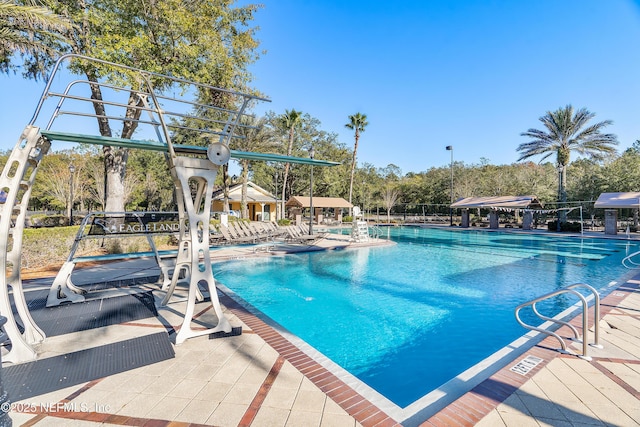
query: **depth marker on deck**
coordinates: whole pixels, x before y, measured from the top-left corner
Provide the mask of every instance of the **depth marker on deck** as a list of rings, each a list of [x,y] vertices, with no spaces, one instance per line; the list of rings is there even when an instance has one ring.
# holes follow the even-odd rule
[[[530,355],[518,362],[517,364],[510,368],[510,371],[517,373],[521,375],[525,376],[534,368],[545,359]]]

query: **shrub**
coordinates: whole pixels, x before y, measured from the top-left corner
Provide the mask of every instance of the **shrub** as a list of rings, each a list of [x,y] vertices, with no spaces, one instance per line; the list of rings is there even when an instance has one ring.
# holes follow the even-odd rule
[[[65,261],[69,254],[70,249],[74,241],[78,227],[54,227],[50,228],[42,228],[24,229],[21,255],[21,268],[33,268],[42,267],[48,264],[60,264]]]
[[[343,218],[343,222],[351,222],[353,221],[353,217],[351,216],[344,216]]]
[[[71,227],[25,228],[23,236],[21,268],[30,269],[39,268],[51,265],[60,265],[67,259],[79,228],[79,226]],[[75,256],[80,256],[99,253],[124,253],[144,251],[150,250],[146,236],[136,236],[125,238],[97,238],[85,239],[80,242]],[[172,248],[177,245],[177,239],[172,235],[157,235],[153,237],[157,249]]]
[[[291,220],[285,218],[283,219],[279,219],[277,222],[278,225],[283,226],[287,226],[291,224]]]
[[[119,240],[120,239],[109,239],[109,242],[107,246],[107,252],[113,254],[121,254],[124,252],[121,244]]]
[[[566,222],[560,224],[560,232],[581,232],[581,222]],[[559,223],[556,220],[548,222],[548,231],[557,231],[557,224]]]
[[[69,218],[64,215],[53,215],[40,214],[36,215],[29,216],[30,227],[56,227],[65,226],[69,225]]]
[[[26,221],[29,227],[41,227],[43,226],[43,222],[47,217],[47,215],[43,214],[35,214],[28,217],[27,216],[27,221]]]

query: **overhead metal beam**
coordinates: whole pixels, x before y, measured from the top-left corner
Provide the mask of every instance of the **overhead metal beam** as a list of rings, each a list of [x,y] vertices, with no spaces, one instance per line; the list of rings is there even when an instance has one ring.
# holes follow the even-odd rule
[[[63,132],[48,130],[41,130],[40,133],[50,141],[62,141],[106,146],[104,145],[140,149],[163,152],[168,152],[168,148],[167,144],[157,141],[149,141],[81,134]],[[273,161],[275,162],[305,164],[317,166],[335,166],[341,163],[308,158],[302,158],[276,154],[251,152],[231,150],[231,158],[264,161]],[[173,144],[175,153],[199,155],[206,156],[207,152],[207,146],[197,146],[178,144]]]

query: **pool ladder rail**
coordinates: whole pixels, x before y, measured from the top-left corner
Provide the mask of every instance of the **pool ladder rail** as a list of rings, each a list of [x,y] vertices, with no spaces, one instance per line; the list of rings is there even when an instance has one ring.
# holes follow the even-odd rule
[[[369,226],[369,233],[370,237],[374,239],[378,239],[381,237],[382,233],[382,231],[380,227],[376,224],[372,224],[370,225]]]
[[[599,344],[600,301],[600,297],[596,289],[586,284],[580,283],[576,283],[546,294],[532,300],[519,305],[515,310],[515,317],[519,324],[525,328],[555,337],[560,343],[561,347],[558,351],[565,354],[573,354],[585,360],[591,361],[592,359],[588,354],[588,345],[602,350],[603,346]],[[572,294],[578,297],[582,304],[582,323],[583,337],[581,340],[577,329],[569,323],[555,318],[551,318],[543,315],[536,308],[537,303],[562,294]],[[532,326],[525,323],[520,319],[520,309],[531,306],[532,311],[542,320],[566,326],[572,330],[574,337],[570,340],[582,343],[582,354],[577,354],[568,349],[564,339],[556,333],[544,328]],[[587,343],[588,325],[588,301],[584,296],[575,290],[575,288],[584,288],[591,292],[594,302],[594,342],[590,344]]]
[[[633,261],[633,258],[636,257],[640,256],[640,251],[638,251],[628,255],[623,259],[621,263],[625,268],[632,269],[640,267],[640,263]]]

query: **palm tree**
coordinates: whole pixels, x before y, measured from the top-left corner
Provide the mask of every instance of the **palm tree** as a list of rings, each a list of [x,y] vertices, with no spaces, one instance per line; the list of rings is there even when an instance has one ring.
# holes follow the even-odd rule
[[[52,37],[64,42],[63,32],[72,26],[66,18],[55,14],[50,10],[33,2],[32,5],[21,5],[9,0],[0,0],[0,71],[6,72],[11,69],[11,58],[14,53],[29,54],[36,57],[40,54],[55,56],[58,52],[41,40]]]
[[[603,128],[613,123],[610,119],[590,125],[586,124],[596,115],[583,108],[575,111],[570,104],[553,112],[548,112],[539,119],[546,127],[546,131],[531,129],[520,134],[533,139],[528,142],[520,144],[517,150],[521,153],[518,162],[542,154],[542,161],[555,154],[559,177],[558,188],[558,198],[559,206],[567,202],[566,185],[566,170],[569,163],[571,151],[594,160],[604,160],[605,155],[615,153],[615,147],[618,143],[616,135],[600,133]],[[558,231],[562,222],[566,222],[566,211],[558,211]]]
[[[282,127],[288,131],[288,141],[287,156],[291,156],[292,154],[295,129],[300,125],[302,117],[302,113],[293,109],[291,110],[285,110],[285,114],[279,117],[279,121]],[[282,188],[281,205],[281,214],[284,214],[286,190],[289,171],[290,167],[290,163],[288,161],[285,165]]]
[[[358,112],[354,115],[349,116],[350,122],[345,125],[345,127],[355,130],[355,139],[352,162],[351,167],[350,177],[349,196],[349,204],[352,200],[353,182],[355,169],[357,152],[358,144],[360,136],[360,132],[364,132],[365,128],[368,124],[367,120],[367,116]],[[351,207],[350,209],[350,216],[351,214]]]

